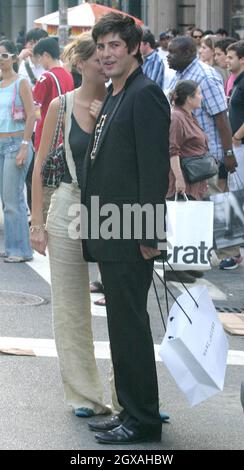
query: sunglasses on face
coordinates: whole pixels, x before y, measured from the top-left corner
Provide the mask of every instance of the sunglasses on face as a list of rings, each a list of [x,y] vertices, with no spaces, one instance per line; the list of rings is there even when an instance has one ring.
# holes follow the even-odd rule
[[[0,59],[6,60],[14,56],[16,54],[6,53],[0,53]]]
[[[204,36],[200,35],[194,35],[193,38],[198,38],[200,39]]]

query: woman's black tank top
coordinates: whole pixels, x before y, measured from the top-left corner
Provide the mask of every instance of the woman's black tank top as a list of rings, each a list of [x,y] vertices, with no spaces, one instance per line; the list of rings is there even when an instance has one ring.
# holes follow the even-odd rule
[[[81,179],[82,167],[86,153],[91,133],[90,134],[81,129],[74,116],[72,112],[71,118],[72,122],[71,124],[71,128],[69,136],[69,143],[71,151],[75,165],[77,181],[80,187]],[[61,182],[71,183],[72,179],[66,161],[65,162],[65,175]]]

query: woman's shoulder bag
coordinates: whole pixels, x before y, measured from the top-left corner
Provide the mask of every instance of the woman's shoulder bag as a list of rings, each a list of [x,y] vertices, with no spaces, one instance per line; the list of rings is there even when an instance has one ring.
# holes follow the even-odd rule
[[[185,179],[187,183],[192,184],[205,180],[214,176],[218,173],[218,165],[214,157],[208,152],[204,154],[199,156],[183,157],[180,160],[181,166]]]
[[[60,132],[62,132],[62,127],[63,119],[65,111],[65,103],[66,105],[65,95],[59,96],[60,101],[60,105],[57,123],[50,151],[45,160],[42,166],[42,181],[44,186],[51,188],[57,188],[60,184],[65,173],[65,154],[64,137],[61,145],[57,146],[59,140]]]

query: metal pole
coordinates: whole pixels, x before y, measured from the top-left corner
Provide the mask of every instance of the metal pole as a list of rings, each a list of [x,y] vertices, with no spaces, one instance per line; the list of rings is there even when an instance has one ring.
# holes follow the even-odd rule
[[[68,21],[68,0],[59,0],[59,42],[61,53],[68,42],[68,28],[69,30]]]

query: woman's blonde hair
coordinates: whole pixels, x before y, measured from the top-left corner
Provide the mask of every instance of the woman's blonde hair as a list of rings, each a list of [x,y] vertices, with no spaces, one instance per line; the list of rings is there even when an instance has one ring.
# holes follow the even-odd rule
[[[201,44],[203,43],[213,51],[214,51],[215,47],[215,43],[217,39],[218,38],[214,35],[205,35],[207,36],[203,36],[203,38],[201,40]]]
[[[76,66],[80,59],[86,61],[93,55],[96,50],[96,45],[92,37],[91,32],[85,32],[80,35],[73,41],[67,45],[64,49],[62,56],[62,61],[70,63],[71,67],[76,67]]]

